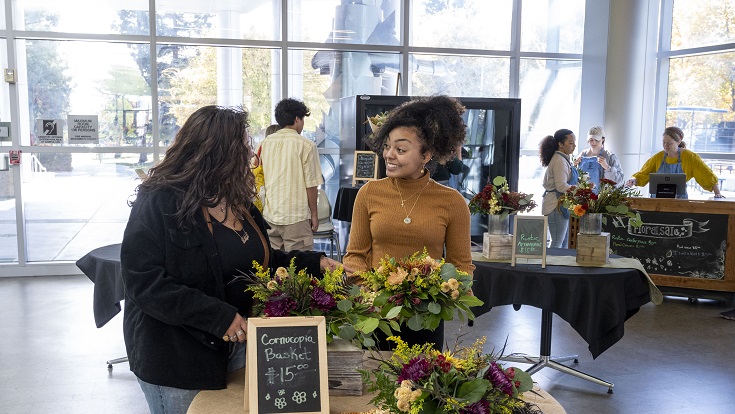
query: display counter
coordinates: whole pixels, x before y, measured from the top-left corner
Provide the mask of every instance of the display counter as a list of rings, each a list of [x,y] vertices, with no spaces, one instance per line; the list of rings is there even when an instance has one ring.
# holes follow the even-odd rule
[[[631,206],[640,212],[644,224],[638,228],[629,227],[626,219],[608,217],[602,230],[611,234],[610,249],[615,254],[638,259],[658,286],[666,293],[666,288],[694,290],[726,293],[715,297],[733,300],[735,289],[735,202],[724,200],[694,200],[634,198]],[[691,295],[673,290],[672,293],[692,297],[702,297],[702,295]]]

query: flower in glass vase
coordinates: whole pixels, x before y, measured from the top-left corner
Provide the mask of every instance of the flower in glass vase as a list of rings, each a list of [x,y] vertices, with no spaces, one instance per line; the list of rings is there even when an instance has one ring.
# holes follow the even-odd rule
[[[434,349],[431,344],[409,346],[398,337],[390,337],[397,344],[390,359],[373,358],[380,363],[375,371],[361,370],[362,379],[368,386],[368,391],[377,393],[371,402],[384,413],[444,413],[467,414],[514,413],[540,413],[533,405],[522,400],[522,393],[531,390],[533,383],[530,375],[519,369],[502,367],[495,355],[482,353],[486,338],[478,339],[472,346],[443,352]]]
[[[442,320],[452,320],[456,310],[461,319],[475,319],[470,307],[482,305],[482,301],[471,294],[472,278],[468,273],[458,270],[453,264],[431,258],[425,250],[401,259],[397,259],[387,256],[380,260],[379,267],[370,271],[355,273],[361,278],[364,287],[377,293],[372,305],[380,308],[380,313],[390,324],[393,330],[399,331],[402,325],[416,331],[426,329],[433,330],[437,328]]]
[[[327,342],[332,342],[335,336],[369,348],[377,345],[374,336],[375,330],[379,328],[390,336],[391,332],[388,322],[382,319],[377,308],[372,304],[375,294],[345,281],[343,267],[332,271],[327,271],[320,279],[309,274],[303,269],[297,270],[293,260],[288,268],[279,267],[274,274],[256,262],[253,262],[255,273],[236,276],[246,280],[247,286],[246,291],[251,291],[255,300],[254,314],[269,317],[296,316],[325,316],[327,328]]]
[[[515,214],[521,212],[527,212],[536,207],[536,202],[532,200],[533,194],[528,194],[509,190],[508,182],[505,177],[498,176],[493,179],[492,183],[487,184],[480,193],[475,194],[469,203],[469,207],[472,214],[482,213],[480,214],[504,215]]]
[[[578,218],[591,213],[601,213],[604,221],[606,216],[619,217],[629,217],[628,224],[634,227],[639,227],[642,223],[640,213],[630,208],[630,198],[640,196],[640,192],[636,188],[617,185],[614,181],[602,178],[597,192],[593,192],[593,183],[583,178],[577,185],[569,188],[563,196],[559,198],[559,204],[568,209],[572,215]]]

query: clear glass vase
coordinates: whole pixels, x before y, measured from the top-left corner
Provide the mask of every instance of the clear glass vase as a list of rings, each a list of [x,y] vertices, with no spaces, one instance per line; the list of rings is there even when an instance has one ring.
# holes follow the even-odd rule
[[[587,213],[579,218],[579,234],[601,234],[602,228],[602,213]]]
[[[488,234],[497,234],[504,235],[509,234],[509,219],[510,215],[488,214]]]

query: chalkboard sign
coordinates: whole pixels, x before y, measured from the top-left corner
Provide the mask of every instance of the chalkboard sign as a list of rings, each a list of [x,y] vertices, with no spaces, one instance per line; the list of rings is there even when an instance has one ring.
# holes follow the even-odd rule
[[[248,318],[246,379],[245,388],[245,407],[252,413],[329,413],[325,320],[323,316],[306,317]]]
[[[546,216],[526,216],[514,215],[514,225],[513,244],[511,266],[515,266],[517,258],[541,258],[542,268],[545,268],[546,260],[547,232],[548,224]]]
[[[611,234],[610,249],[615,254],[638,259],[648,273],[714,280],[725,280],[725,259],[727,247],[728,215],[718,214],[671,212],[658,212],[640,211],[643,226],[636,228],[627,225],[627,218],[608,218],[607,223],[603,225],[603,229]]]
[[[377,154],[371,151],[355,151],[354,158],[353,176],[352,185],[354,186],[357,181],[369,181],[378,179],[378,159]]]

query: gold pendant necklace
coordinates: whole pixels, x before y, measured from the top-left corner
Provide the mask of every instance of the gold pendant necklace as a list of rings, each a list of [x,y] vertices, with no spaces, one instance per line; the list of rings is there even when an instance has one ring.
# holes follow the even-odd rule
[[[230,228],[240,239],[243,244],[246,244],[249,239],[249,234],[244,230],[244,226],[243,225],[242,234],[241,234],[236,230],[234,228]]]
[[[406,214],[403,221],[406,225],[411,224],[412,220],[410,217],[410,215],[415,207],[421,195],[424,190],[428,185],[431,180],[428,180],[424,186],[418,193],[418,195],[413,205],[409,211],[406,211],[406,208],[404,204],[404,201],[400,187],[398,184],[398,179],[394,179],[394,182],[399,192],[399,195],[401,199],[401,205],[404,210]]]

